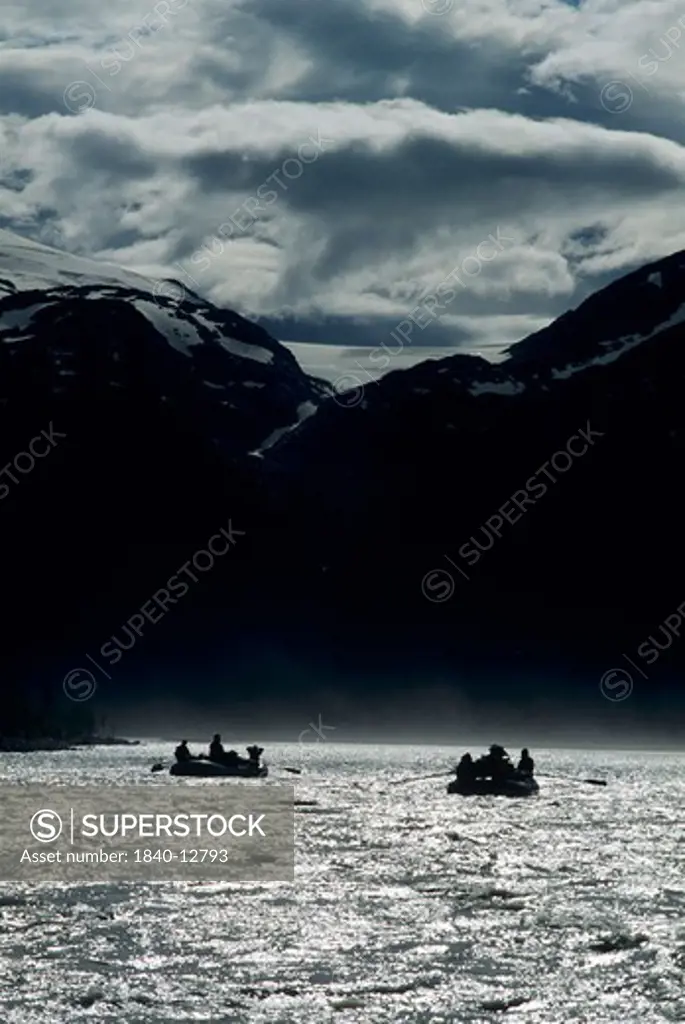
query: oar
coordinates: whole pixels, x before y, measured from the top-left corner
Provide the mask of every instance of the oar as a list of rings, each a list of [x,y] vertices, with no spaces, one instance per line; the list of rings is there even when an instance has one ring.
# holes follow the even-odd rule
[[[557,779],[557,780],[581,784],[586,784],[600,786],[607,786],[607,780],[591,779],[583,779],[564,776],[552,775],[544,773],[536,773],[539,775],[546,778]]]
[[[167,770],[167,765],[162,762],[156,762],[151,768],[151,772],[155,773],[158,772]],[[201,753],[192,757],[191,760],[208,760],[206,755]]]
[[[153,773],[166,770],[166,765],[160,762],[157,762],[150,768]],[[301,774],[301,769],[289,767],[285,767],[281,770],[295,774]],[[202,755],[198,755],[195,759],[207,760],[207,758]]]
[[[448,775],[453,775],[455,771],[444,771],[427,775],[411,777],[399,780],[391,781],[388,785],[393,786],[410,782],[419,781],[426,779],[430,779],[444,777]]]

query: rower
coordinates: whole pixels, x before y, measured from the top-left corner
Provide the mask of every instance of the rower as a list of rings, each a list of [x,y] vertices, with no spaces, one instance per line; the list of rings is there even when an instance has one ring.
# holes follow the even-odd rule
[[[516,769],[521,772],[533,776],[535,766],[533,758],[531,757],[527,748],[523,748],[521,752],[521,756]]]
[[[489,777],[495,779],[506,777],[514,771],[513,766],[505,749],[500,745],[492,745],[489,749],[488,754],[478,760],[475,766],[479,777]]]
[[[184,739],[180,743],[175,750],[175,757],[178,762],[186,762],[194,758],[193,757],[188,748],[188,741]]]
[[[215,734],[209,747],[209,759],[214,762],[221,763],[225,760],[225,752],[221,740],[220,734]]]
[[[473,781],[474,775],[474,764],[471,754],[467,752],[462,757],[456,768],[456,772],[457,780],[464,783]]]

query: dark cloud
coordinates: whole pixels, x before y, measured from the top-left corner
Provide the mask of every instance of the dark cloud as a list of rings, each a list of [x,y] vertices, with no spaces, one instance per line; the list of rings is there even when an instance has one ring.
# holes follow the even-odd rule
[[[377,101],[394,96],[409,95],[437,109],[451,111],[463,107],[497,106],[501,109],[518,110],[516,91],[525,84],[528,66],[525,58],[499,46],[489,48],[486,61],[481,47],[454,37],[442,20],[426,16],[417,24],[412,24],[398,14],[371,8],[361,0],[350,0],[346,3],[319,4],[306,0],[297,0],[284,4],[276,0],[257,0],[249,6],[255,15],[286,34],[314,60],[309,72],[286,92],[289,97],[314,102],[344,100],[361,103]],[[508,105],[502,106],[502,97],[508,97]]]
[[[102,130],[94,129],[86,133],[75,136],[70,143],[70,149],[74,159],[90,172],[101,174],[106,174],[109,178],[126,180],[142,178],[153,175],[158,168],[158,162],[148,154],[129,137],[117,136]]]

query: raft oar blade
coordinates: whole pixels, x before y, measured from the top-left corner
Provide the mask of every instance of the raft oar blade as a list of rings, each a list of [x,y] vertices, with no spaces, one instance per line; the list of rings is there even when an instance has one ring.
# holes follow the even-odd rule
[[[282,769],[283,771],[298,775],[302,773],[301,769],[290,767],[283,767]]]
[[[162,771],[166,768],[165,767],[162,763],[158,762],[151,767],[151,772],[157,772]]]
[[[453,775],[455,771],[451,770],[452,771],[444,771],[427,775],[409,777],[404,779],[392,781],[388,785],[393,786],[411,782],[444,777]]]
[[[545,773],[538,773],[541,777],[553,779],[566,782],[581,784],[586,784],[600,786],[607,786],[608,784],[606,780],[594,779],[583,779],[564,776],[553,775]]]

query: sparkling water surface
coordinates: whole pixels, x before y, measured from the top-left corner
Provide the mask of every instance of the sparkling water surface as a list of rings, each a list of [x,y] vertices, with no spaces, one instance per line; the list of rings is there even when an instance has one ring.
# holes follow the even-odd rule
[[[438,1024],[586,1022],[590,1024],[640,1024],[685,1020],[685,841],[681,815],[685,794],[685,758],[676,754],[533,750],[539,772],[608,779],[607,788],[541,778],[541,796],[522,800],[446,796],[444,779],[389,786],[390,781],[451,767],[461,752],[457,748],[337,745],[327,741],[308,745],[269,745],[270,778],[265,781],[210,780],[199,785],[264,786],[295,782],[297,799],[318,802],[296,810],[296,874],[295,883],[198,883],[0,886],[0,1023],[5,1024],[111,1024],[179,1024],[190,1021],[244,1024]],[[170,745],[147,743],[135,748],[103,747],[70,752],[0,755],[0,779],[29,782],[133,782],[151,786],[192,784],[149,771],[154,760],[169,756]],[[285,765],[303,768],[301,777],[278,771]]]

